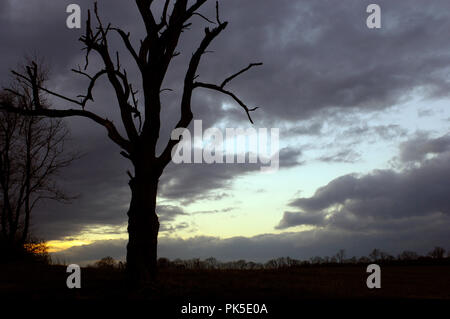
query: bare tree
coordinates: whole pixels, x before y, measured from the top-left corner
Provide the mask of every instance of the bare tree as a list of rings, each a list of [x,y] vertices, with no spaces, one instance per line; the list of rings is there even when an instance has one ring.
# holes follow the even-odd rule
[[[433,250],[428,253],[428,257],[429,256],[436,259],[440,259],[444,258],[446,252],[444,248],[437,246],[433,248]]]
[[[95,261],[94,267],[104,269],[110,269],[110,270],[118,267],[118,263],[117,262],[114,258],[110,256],[105,256],[107,257],[104,257],[100,260],[96,262]]]
[[[39,85],[36,80],[38,67],[35,63],[28,67],[26,74],[14,73],[32,86],[35,98],[33,109],[25,110],[3,105],[6,110],[28,115],[37,115],[58,118],[77,116],[86,117],[104,127],[110,139],[122,149],[121,154],[132,162],[135,174],[130,174],[131,201],[128,213],[128,225],[129,241],[127,247],[127,268],[133,282],[142,285],[150,282],[155,278],[157,265],[157,241],[159,229],[159,221],[155,210],[159,178],[171,160],[173,149],[180,141],[170,139],[159,156],[155,151],[160,135],[162,105],[161,100],[162,84],[173,58],[180,54],[176,50],[182,33],[191,26],[191,19],[195,16],[200,17],[213,27],[206,27],[197,49],[193,52],[185,74],[182,96],[179,105],[180,118],[174,128],[187,128],[193,119],[191,100],[194,90],[200,88],[216,91],[224,94],[235,100],[243,109],[251,122],[250,113],[257,108],[250,108],[232,92],[226,88],[228,83],[250,69],[263,63],[253,63],[224,79],[221,84],[208,83],[197,81],[197,70],[203,56],[212,42],[224,31],[228,24],[220,18],[218,1],[216,4],[215,21],[208,19],[198,11],[208,0],[198,0],[191,2],[187,0],[165,0],[160,19],[156,20],[151,7],[154,0],[135,0],[145,27],[146,34],[138,50],[132,45],[130,34],[109,24],[102,23],[95,3],[93,16],[89,10],[85,33],[79,40],[86,46],[86,64],[84,70],[78,69],[72,71],[88,78],[89,84],[86,92],[80,99],[70,98]],[[87,103],[93,100],[93,89],[96,82],[101,76],[106,76],[113,88],[120,112],[122,122],[127,136],[123,137],[112,122],[86,109]],[[108,39],[111,32],[117,32],[140,72],[144,100],[142,110],[136,98],[136,93],[120,63],[119,54],[111,55]],[[45,92],[79,106],[75,109],[47,109],[42,107],[39,97],[39,92]],[[96,52],[101,58],[103,67],[93,75],[86,73],[90,52]],[[96,21],[96,28],[91,25]]]
[[[416,252],[410,251],[404,251],[400,254],[399,254],[397,259],[400,260],[409,261],[416,260],[420,257],[419,256]]]
[[[340,249],[336,255],[336,257],[338,261],[338,263],[342,264],[344,262],[345,256],[345,251],[344,249]]]
[[[0,112],[0,162],[1,236],[1,242],[13,253],[18,249],[20,250],[32,242],[30,238],[30,230],[31,214],[37,203],[44,199],[63,201],[70,199],[60,189],[55,180],[56,175],[73,160],[75,156],[64,153],[64,146],[68,131],[62,119],[51,119],[33,116],[29,117],[16,113]],[[11,88],[0,93],[0,103],[5,104],[18,109],[25,110],[31,109],[33,100],[32,91],[25,83],[18,81]],[[45,80],[45,72],[37,75],[40,84]],[[43,107],[48,107],[44,102],[41,97]]]
[[[371,253],[369,254],[369,258],[374,262],[378,261],[380,258],[381,253],[379,249],[373,249]]]

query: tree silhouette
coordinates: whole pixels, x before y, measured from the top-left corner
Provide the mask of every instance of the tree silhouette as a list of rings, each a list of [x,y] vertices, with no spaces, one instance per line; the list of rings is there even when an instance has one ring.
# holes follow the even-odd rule
[[[100,261],[95,262],[94,266],[98,268],[105,269],[113,269],[117,267],[118,265],[118,264],[114,258],[110,256],[106,256],[99,260]]]
[[[345,258],[345,251],[344,249],[340,249],[336,255],[336,257],[339,263],[343,263]]]
[[[416,260],[420,257],[419,256],[416,252],[410,251],[404,251],[398,256],[398,260],[402,260],[407,261]]]
[[[441,247],[437,246],[433,248],[433,250],[428,253],[429,256],[436,259],[440,259],[444,258],[445,254],[445,249]]]
[[[375,262],[380,259],[380,257],[381,253],[379,249],[373,249],[371,253],[369,254],[369,258],[374,262]]]
[[[176,50],[182,33],[188,29],[194,16],[199,16],[215,27],[206,27],[198,48],[193,52],[185,75],[182,96],[180,103],[180,119],[174,128],[187,128],[193,118],[191,99],[195,89],[204,88],[222,93],[234,99],[243,109],[251,122],[250,113],[257,108],[250,108],[232,92],[226,89],[226,85],[238,76],[261,63],[254,63],[228,77],[219,85],[197,81],[197,72],[201,59],[214,39],[226,29],[228,23],[220,19],[218,2],[216,2],[215,22],[197,12],[208,0],[197,0],[188,5],[189,0],[165,0],[160,20],[155,20],[151,6],[154,0],[135,0],[145,27],[146,34],[137,51],[130,41],[130,34],[120,29],[102,23],[95,3],[93,17],[88,10],[85,35],[80,38],[86,49],[86,61],[85,70],[77,69],[72,71],[89,79],[89,84],[86,92],[79,100],[57,93],[39,85],[36,79],[38,67],[35,63],[28,67],[26,74],[14,73],[21,79],[28,82],[34,93],[34,107],[30,109],[21,109],[3,105],[4,109],[22,114],[44,116],[58,118],[77,116],[88,118],[105,128],[110,139],[122,149],[121,154],[132,162],[134,174],[129,173],[130,178],[131,200],[128,212],[128,225],[129,241],[127,247],[127,268],[133,282],[140,285],[149,283],[155,278],[157,267],[157,241],[159,229],[159,221],[155,210],[159,178],[171,160],[172,150],[181,140],[169,140],[161,154],[157,155],[156,148],[160,135],[162,105],[160,96],[163,89],[162,84],[173,58],[179,54]],[[126,136],[122,136],[112,122],[86,109],[88,101],[93,101],[93,89],[97,80],[103,76],[107,77],[114,90]],[[118,52],[113,58],[110,53],[108,38],[111,32],[117,33],[140,71],[144,101],[142,111],[136,98],[136,93],[128,79],[126,71],[121,65]],[[79,106],[75,109],[49,109],[42,107],[39,96],[42,91]],[[86,73],[90,52],[96,52],[101,58],[103,67],[93,75]],[[93,20],[96,20],[96,27],[92,28]]]
[[[0,112],[0,195],[1,203],[0,212],[1,228],[0,239],[6,250],[12,254],[19,253],[25,250],[32,252],[39,244],[30,238],[30,221],[32,212],[38,202],[44,199],[63,201],[69,200],[69,197],[62,192],[55,181],[57,175],[61,169],[69,165],[75,158],[74,154],[67,154],[64,149],[68,131],[62,119],[50,119],[39,117],[27,117],[17,113]],[[33,102],[33,92],[26,84],[19,80],[13,83],[11,88],[0,92],[0,103],[24,110],[31,109]],[[44,83],[46,79],[46,72],[41,72],[35,76],[39,83]],[[48,108],[43,99],[42,106]],[[4,251],[2,255],[10,255]]]

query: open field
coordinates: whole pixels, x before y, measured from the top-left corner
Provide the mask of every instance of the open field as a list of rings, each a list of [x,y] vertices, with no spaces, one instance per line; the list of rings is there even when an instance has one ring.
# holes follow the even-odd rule
[[[260,300],[333,299],[357,298],[368,299],[376,298],[391,299],[450,299],[450,265],[440,265],[382,266],[381,289],[368,289],[366,285],[367,272],[364,265],[346,265],[342,266],[315,266],[281,270],[185,270],[161,269],[158,284],[144,294],[151,299],[163,300],[167,299],[218,300]],[[106,270],[91,268],[82,268],[81,275],[82,289],[70,289],[66,287],[67,275],[65,266],[27,265],[9,264],[0,266],[0,297],[17,298],[21,297],[43,299],[104,299],[130,297],[135,299],[135,294],[128,294],[123,281],[125,274],[117,270]]]

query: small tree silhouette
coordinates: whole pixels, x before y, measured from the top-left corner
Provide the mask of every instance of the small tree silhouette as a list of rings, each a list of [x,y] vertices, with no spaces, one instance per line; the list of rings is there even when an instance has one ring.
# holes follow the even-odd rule
[[[105,256],[107,257],[104,257],[100,260],[95,263],[94,265],[96,268],[105,269],[113,269],[117,267],[118,265],[118,264],[114,258],[110,256]]]
[[[428,257],[429,256],[436,259],[440,259],[444,258],[446,252],[444,248],[437,246],[434,249],[428,253]]]
[[[36,240],[31,240],[30,234],[30,223],[32,212],[38,203],[42,200],[68,201],[70,198],[57,186],[56,177],[58,173],[75,159],[75,155],[67,153],[64,146],[69,132],[61,119],[51,119],[33,116],[27,117],[17,113],[10,113],[2,111],[0,115],[0,214],[1,227],[0,239],[10,252],[20,252],[27,243],[29,247],[37,245]],[[10,88],[0,92],[0,104],[23,110],[28,110],[32,108],[34,98],[32,89],[21,80],[17,79]],[[47,72],[41,71],[36,74],[36,80],[39,85],[44,85]],[[42,107],[47,109],[51,106],[43,100]]]
[[[380,257],[381,253],[379,249],[373,249],[371,253],[369,254],[369,258],[374,262],[380,259]]]
[[[340,249],[336,255],[336,256],[338,263],[341,263],[341,265],[344,261],[345,255],[345,251],[344,249]]]
[[[403,251],[398,257],[399,260],[409,261],[413,260],[417,260],[419,257],[419,256],[416,252],[410,251]]]

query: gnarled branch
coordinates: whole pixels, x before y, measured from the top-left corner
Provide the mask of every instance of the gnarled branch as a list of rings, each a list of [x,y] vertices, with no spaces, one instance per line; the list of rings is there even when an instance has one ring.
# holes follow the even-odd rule
[[[92,112],[86,110],[74,109],[59,110],[55,109],[27,109],[19,108],[15,107],[8,103],[0,102],[0,111],[6,111],[27,116],[44,116],[52,118],[63,118],[77,116],[88,118],[101,125],[106,129],[111,140],[112,140],[118,145],[126,151],[130,152],[132,148],[129,141],[122,137],[114,125],[109,119],[103,118]]]
[[[253,121],[250,115],[250,112],[254,111],[259,108],[258,107],[250,108],[249,109],[245,103],[244,103],[233,93],[224,89],[223,88],[223,87],[212,84],[199,82],[195,82],[194,84],[194,88],[200,87],[208,89],[217,91],[230,96],[231,97],[244,109],[248,117],[249,121],[253,124]]]
[[[142,60],[138,55],[131,43],[130,40],[130,33],[126,33],[122,30],[118,28],[113,28],[111,29],[117,32],[118,32],[122,39],[126,47],[134,59],[139,68],[142,70],[144,64]]]

